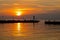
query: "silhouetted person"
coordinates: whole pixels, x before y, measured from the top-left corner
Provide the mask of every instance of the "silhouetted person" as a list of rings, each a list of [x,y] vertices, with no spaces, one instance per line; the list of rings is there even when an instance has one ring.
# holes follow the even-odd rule
[[[33,16],[33,20],[35,20],[35,16]]]

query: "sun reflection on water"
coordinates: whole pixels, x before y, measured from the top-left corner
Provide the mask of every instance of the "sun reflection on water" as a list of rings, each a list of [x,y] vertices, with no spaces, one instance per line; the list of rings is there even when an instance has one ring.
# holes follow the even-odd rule
[[[21,31],[21,23],[17,23],[16,27],[16,31],[12,34],[15,36],[22,36]]]
[[[24,26],[21,26],[21,23],[17,23],[17,32],[16,36],[26,36],[24,33],[24,29],[22,27]]]
[[[17,23],[17,27],[18,31],[20,31],[21,25],[20,23]]]
[[[21,23],[16,23],[16,26],[14,27],[12,35],[15,36],[28,36],[29,34],[27,27]]]

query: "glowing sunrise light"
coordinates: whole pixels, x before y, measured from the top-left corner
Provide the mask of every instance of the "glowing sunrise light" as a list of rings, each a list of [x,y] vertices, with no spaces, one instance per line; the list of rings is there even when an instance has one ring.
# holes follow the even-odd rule
[[[16,15],[18,16],[22,15],[22,12],[20,11],[16,11]]]

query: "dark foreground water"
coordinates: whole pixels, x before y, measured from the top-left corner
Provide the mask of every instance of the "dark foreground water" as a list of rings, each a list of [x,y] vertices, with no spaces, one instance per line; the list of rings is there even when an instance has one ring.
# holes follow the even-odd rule
[[[60,25],[45,25],[43,21],[40,22],[35,24],[31,23],[15,23],[11,24],[13,23],[4,24],[0,24],[0,40],[60,40]]]

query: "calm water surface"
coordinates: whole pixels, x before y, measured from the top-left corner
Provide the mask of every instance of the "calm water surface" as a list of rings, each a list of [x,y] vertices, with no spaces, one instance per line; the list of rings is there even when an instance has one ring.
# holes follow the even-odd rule
[[[4,24],[0,24],[0,40],[60,40],[60,25],[45,25],[43,21],[41,21],[41,22],[33,24],[34,23],[12,23]]]

